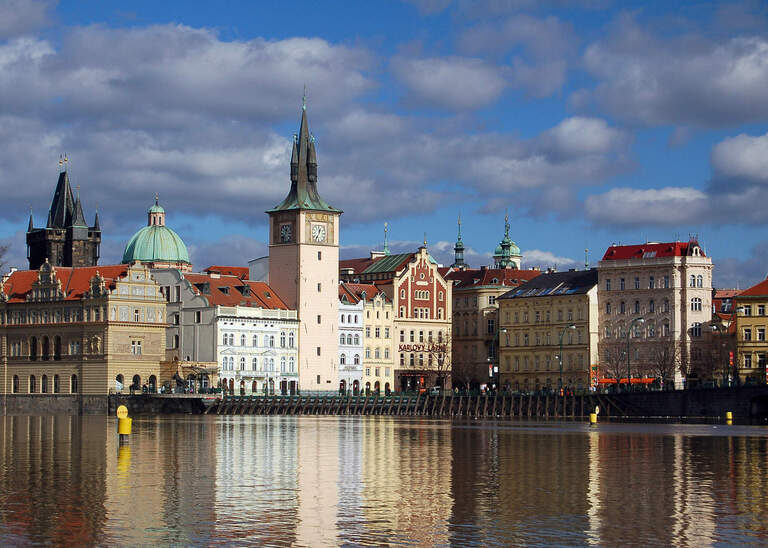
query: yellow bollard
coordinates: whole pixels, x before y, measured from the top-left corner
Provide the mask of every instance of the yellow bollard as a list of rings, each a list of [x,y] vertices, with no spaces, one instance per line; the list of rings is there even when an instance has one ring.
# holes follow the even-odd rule
[[[733,423],[733,415],[731,411],[727,411],[725,416],[727,425],[732,425]]]
[[[132,422],[132,418],[119,418],[118,421],[118,434],[122,435],[126,435],[126,436],[131,434]]]
[[[597,413],[590,413],[589,417],[590,423],[590,425],[594,425],[597,424]]]

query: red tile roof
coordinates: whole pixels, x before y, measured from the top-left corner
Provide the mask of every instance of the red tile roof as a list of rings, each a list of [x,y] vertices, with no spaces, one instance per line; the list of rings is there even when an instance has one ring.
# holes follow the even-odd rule
[[[700,245],[694,240],[687,242],[655,243],[648,243],[635,245],[617,246],[611,246],[605,253],[602,260],[623,260],[645,258],[684,256],[690,255],[689,246],[696,245]],[[701,255],[706,256],[702,248]]]
[[[742,293],[743,290],[735,289],[715,289],[713,299],[721,299],[732,298]]]
[[[272,288],[266,283],[246,280],[242,280],[236,276],[228,275],[217,275],[185,273],[184,277],[193,285],[198,293],[206,298],[211,305],[232,306],[242,306],[259,307],[267,309],[281,309],[288,310],[287,306]]]
[[[383,292],[373,284],[351,283],[345,283],[343,282],[339,284],[339,297],[341,300],[344,296],[348,302],[352,304],[356,304],[362,300],[362,295],[365,291],[365,297],[368,301],[378,294]]]
[[[240,266],[225,266],[213,265],[205,269],[204,272],[211,273],[215,273],[223,275],[230,275],[235,276],[241,279],[249,279],[249,268]]]
[[[768,296],[768,277],[765,280],[741,292],[738,296]]]
[[[447,274],[446,279],[452,282],[455,290],[468,289],[466,288],[481,286],[493,286],[516,287],[533,279],[541,274],[541,271],[537,270],[505,269],[492,269],[470,269],[462,271],[455,271]],[[498,281],[493,282],[494,278]]]
[[[90,289],[90,281],[97,273],[102,276],[108,289],[114,289],[116,280],[125,276],[129,265],[108,265],[89,267],[54,267],[56,277],[61,283],[62,289],[66,295],[65,300],[72,301],[81,299],[84,293]],[[12,273],[4,284],[3,289],[11,303],[26,302],[26,296],[31,291],[33,284],[38,280],[39,270],[19,270]]]

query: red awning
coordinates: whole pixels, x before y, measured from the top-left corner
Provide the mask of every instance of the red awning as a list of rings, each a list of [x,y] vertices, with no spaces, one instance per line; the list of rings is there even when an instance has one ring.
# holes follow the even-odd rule
[[[618,380],[614,378],[603,378],[598,381],[599,384],[616,384],[617,382],[621,384],[627,384],[627,378],[622,378]],[[653,383],[658,379],[652,378],[631,378],[631,384],[651,384]]]

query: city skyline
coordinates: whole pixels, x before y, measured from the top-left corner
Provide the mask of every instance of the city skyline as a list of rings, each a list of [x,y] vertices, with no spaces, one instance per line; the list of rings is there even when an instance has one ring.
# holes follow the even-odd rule
[[[768,216],[748,206],[766,200],[764,159],[768,146],[768,102],[762,93],[768,80],[766,11],[757,3],[656,7],[609,3],[590,9],[518,2],[411,2],[368,6],[298,4],[285,7],[232,4],[221,14],[202,6],[137,2],[130,13],[91,3],[9,2],[0,7],[1,88],[7,101],[1,111],[6,195],[0,222],[2,241],[10,245],[8,266],[25,267],[24,233],[30,206],[37,226],[43,224],[58,172],[57,157],[66,152],[73,186],[79,186],[88,217],[98,208],[103,232],[101,264],[118,263],[126,241],[142,224],[156,192],[168,213],[168,222],[188,244],[196,270],[212,264],[239,264],[267,252],[267,223],[263,212],[280,200],[289,181],[288,157],[305,84],[318,148],[320,192],[345,212],[341,233],[341,258],[360,256],[382,245],[384,222],[389,222],[392,252],[415,250],[425,231],[431,254],[449,265],[460,213],[466,261],[473,266],[487,264],[504,231],[504,212],[509,211],[512,238],[522,249],[524,266],[583,267],[586,247],[594,265],[611,243],[684,240],[695,233],[714,262],[717,287],[748,286],[766,277],[768,241],[760,235]]]

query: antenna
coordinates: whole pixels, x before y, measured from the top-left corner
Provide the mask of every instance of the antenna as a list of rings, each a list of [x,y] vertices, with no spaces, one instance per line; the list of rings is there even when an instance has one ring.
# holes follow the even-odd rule
[[[588,248],[585,248],[585,270],[588,270],[589,268],[589,258],[588,254],[589,250]]]

